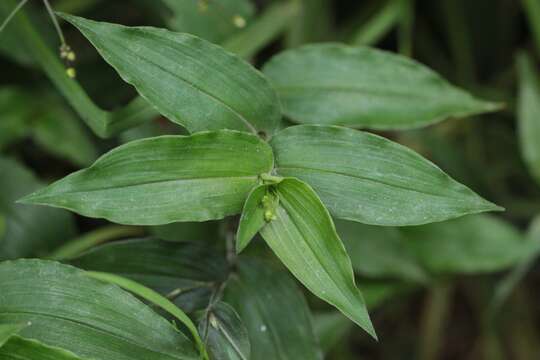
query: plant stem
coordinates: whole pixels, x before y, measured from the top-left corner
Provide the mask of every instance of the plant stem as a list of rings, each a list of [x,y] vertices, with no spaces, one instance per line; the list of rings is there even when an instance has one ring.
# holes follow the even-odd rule
[[[420,349],[420,360],[434,360],[439,358],[439,351],[441,350],[444,326],[449,312],[451,301],[451,296],[453,288],[451,284],[439,284],[432,288],[427,295],[427,302],[424,309],[421,326]]]
[[[67,243],[56,250],[47,257],[48,259],[57,260],[66,260],[78,256],[83,252],[97,245],[117,238],[142,235],[144,232],[143,228],[131,226],[109,225],[87,233]]]

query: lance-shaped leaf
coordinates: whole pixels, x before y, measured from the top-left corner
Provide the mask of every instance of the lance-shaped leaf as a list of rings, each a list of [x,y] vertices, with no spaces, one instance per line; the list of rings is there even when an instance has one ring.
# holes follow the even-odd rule
[[[276,194],[279,198],[279,205],[275,212],[275,219],[270,221],[261,231],[262,236],[270,247],[290,271],[314,294],[336,307],[348,317],[374,337],[376,336],[368,314],[366,306],[361,294],[355,283],[352,265],[344,246],[336,232],[333,222],[327,210],[311,187],[297,179],[287,178],[276,185]]]
[[[157,225],[180,221],[202,221],[220,218],[240,212],[244,201],[252,188],[257,184],[259,174],[269,172],[273,166],[272,149],[256,136],[234,131],[223,130],[214,132],[206,132],[188,136],[165,136],[134,141],[114,149],[97,160],[94,164],[26,197],[23,202],[47,205],[66,208],[89,217],[100,217],[124,224]]]
[[[0,358],[4,360],[80,360],[84,360],[69,351],[56,347],[48,346],[36,340],[26,339],[19,336],[12,336],[6,344],[0,348]]]
[[[531,60],[526,54],[520,54],[518,61],[520,80],[520,87],[518,101],[518,124],[521,152],[530,172],[539,184],[540,182],[540,85],[539,74],[536,72]]]
[[[498,105],[476,99],[466,92],[451,85],[435,73],[421,64],[402,56],[364,47],[354,47],[338,44],[318,44],[287,51],[274,57],[264,68],[264,72],[272,82],[278,93],[283,106],[284,113],[294,121],[304,123],[366,127],[382,129],[392,129],[424,126],[447,118],[467,116],[497,109]]]
[[[238,270],[228,281],[225,291],[225,301],[233,306],[239,314],[248,331],[251,345],[251,359],[310,360],[322,360],[322,355],[312,327],[310,311],[304,297],[293,280],[286,271],[276,268],[274,264],[259,259],[239,257]]]
[[[37,260],[18,260],[0,263],[0,282],[2,286],[2,296],[0,296],[0,323],[32,323],[19,332],[20,336],[39,341],[49,346],[62,348],[72,352],[83,359],[148,360],[199,359],[199,355],[191,341],[166,320],[136,298],[118,287],[88,277],[84,271],[54,262]]]
[[[236,252],[239,253],[247,246],[252,239],[266,223],[268,221],[270,221],[277,206],[279,200],[271,190],[270,185],[260,185],[252,190],[247,199],[242,212],[236,237]]]
[[[97,247],[75,259],[71,260],[70,263],[82,269],[117,274],[127,277],[153,289],[163,295],[167,295],[173,302],[185,311],[189,312],[206,307],[209,302],[215,284],[224,281],[227,273],[227,265],[224,256],[199,243],[170,242],[149,238],[119,241]]]
[[[403,146],[376,135],[351,129],[333,126],[304,125],[287,128],[275,136],[271,143],[274,149],[277,174],[296,177],[310,184],[316,191],[330,211],[335,217],[376,225],[416,225],[449,219],[468,214],[501,209],[497,206],[483,199],[465,186],[455,181],[432,163],[411,150]]]
[[[223,302],[220,302],[211,306],[202,314],[202,318],[198,326],[199,331],[205,342],[211,360],[246,360],[251,359],[250,354],[251,350],[248,333],[246,328],[236,311],[229,305]]]
[[[280,118],[280,108],[276,94],[262,74],[241,59],[219,47],[192,35],[172,32],[168,30],[148,27],[130,27],[94,21],[61,13],[62,17],[77,27],[92,43],[106,61],[114,67],[125,81],[134,86],[141,95],[161,113],[172,121],[184,126],[191,132],[206,130],[229,129],[255,132],[260,131],[272,132]]]

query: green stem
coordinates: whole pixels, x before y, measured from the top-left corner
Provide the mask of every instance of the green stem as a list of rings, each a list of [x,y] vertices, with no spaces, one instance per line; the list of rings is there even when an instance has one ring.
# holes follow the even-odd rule
[[[399,52],[403,55],[411,57],[413,52],[413,36],[414,16],[415,18],[414,10],[415,0],[401,0],[401,9],[398,30],[398,38]]]
[[[451,284],[440,284],[429,290],[427,297],[427,302],[424,309],[421,327],[420,348],[420,360],[434,360],[439,358],[439,354],[442,344],[444,326],[450,309],[452,289]]]
[[[402,9],[402,0],[388,0],[386,4],[370,19],[357,30],[353,37],[351,42],[355,45],[371,45],[376,43],[394,27],[399,18],[400,13]]]
[[[104,138],[109,137],[121,131],[156,117],[158,113],[141,98],[136,98],[124,108],[110,112],[103,110],[96,105],[76,80],[70,78],[66,73],[66,69],[55,52],[50,49],[40,34],[34,27],[24,10],[21,10],[12,21],[11,25],[19,41],[33,59],[38,63],[49,78],[87,125],[99,136]],[[14,4],[13,0],[1,0],[0,9],[3,13],[7,13]]]
[[[300,4],[295,0],[277,3],[269,6],[262,14],[243,31],[232,37],[222,44],[224,48],[238,55],[243,58],[250,58],[270,42],[289,28],[300,12]]]
[[[531,30],[533,36],[535,40],[538,53],[540,53],[540,2],[537,0],[522,0],[522,4],[526,13]]]
[[[115,239],[123,237],[138,236],[142,235],[144,232],[142,228],[130,226],[109,225],[87,233],[67,243],[56,250],[47,257],[48,258],[54,260],[64,260],[72,258],[97,245]]]

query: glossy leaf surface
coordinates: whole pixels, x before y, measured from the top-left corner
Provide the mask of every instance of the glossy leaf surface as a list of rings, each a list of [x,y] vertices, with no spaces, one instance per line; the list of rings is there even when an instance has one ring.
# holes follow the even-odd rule
[[[464,91],[453,86],[438,75],[421,64],[402,56],[366,47],[354,47],[332,43],[326,44],[308,45],[300,48],[287,51],[274,57],[264,68],[264,72],[272,82],[278,93],[282,103],[284,113],[295,122],[316,124],[337,125],[383,129],[395,129],[424,126],[451,117],[461,117],[496,110],[498,105],[476,99]]]
[[[59,348],[48,346],[35,340],[26,339],[18,336],[12,336],[4,346],[0,347],[0,358],[4,360],[84,360],[70,352]]]
[[[366,306],[361,294],[355,283],[351,262],[345,249],[336,231],[332,220],[328,212],[314,191],[307,185],[299,180],[290,178],[282,180],[276,187],[276,194],[279,198],[279,204],[275,213],[275,219],[269,222],[261,231],[262,236],[273,251],[285,265],[312,293],[336,307],[348,317],[374,337],[376,336],[368,314]]]
[[[89,278],[83,270],[49,261],[31,260],[19,260],[0,264],[0,283],[2,283],[2,295],[0,299],[0,322],[18,323],[31,322],[31,325],[21,330],[20,335],[26,338],[37,340],[49,346],[59,347],[70,351],[83,358],[125,360],[142,359],[147,360],[200,359],[192,343],[169,323],[133,296],[117,287]]]
[[[270,147],[255,136],[239,132],[223,130],[215,132],[206,132],[188,136],[165,136],[134,141],[114,149],[97,160],[94,164],[26,197],[23,202],[66,208],[89,217],[101,217],[119,223],[137,225],[157,225],[180,221],[202,221],[221,218],[240,212],[244,201],[252,187],[256,185],[259,174],[271,171],[273,161]]]
[[[230,129],[254,132],[258,130],[272,132],[281,116],[277,96],[265,78],[247,63],[217,46],[189,34],[172,32],[168,30],[148,27],[131,27],[94,21],[69,15],[63,13],[62,17],[77,27],[92,43],[107,62],[113,66],[124,80],[135,87],[141,95],[161,113],[172,121],[184,126],[191,132],[206,130]]]
[[[272,140],[271,144],[274,149],[277,173],[283,176],[297,177],[312,186],[333,215],[340,218],[376,225],[416,225],[445,220],[469,214],[500,209],[493,204],[483,199],[465,186],[455,181],[435,165],[408,148],[381,137],[369,133],[341,127],[331,126],[302,125],[288,128],[277,134]]]
[[[293,280],[286,272],[263,260],[252,258],[241,257],[238,266],[238,272],[229,280],[225,294],[225,300],[235,308],[248,330],[251,346],[251,359],[312,360],[321,360],[322,356],[312,328],[310,311],[302,294]]]

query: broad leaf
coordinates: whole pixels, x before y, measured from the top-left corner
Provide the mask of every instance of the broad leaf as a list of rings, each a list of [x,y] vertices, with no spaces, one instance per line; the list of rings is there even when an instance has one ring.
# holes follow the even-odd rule
[[[0,322],[18,323],[31,321],[31,325],[21,330],[20,335],[26,338],[37,340],[47,345],[65,349],[84,359],[150,360],[199,359],[199,355],[187,337],[178,331],[169,323],[133,296],[117,287],[90,278],[82,271],[72,267],[49,261],[31,260],[19,260],[0,264],[0,282],[2,286],[2,295],[0,299]]]
[[[26,205],[16,204],[15,201],[22,196],[42,186],[32,173],[14,160],[0,157],[0,186],[1,190],[0,197],[0,224],[0,243],[0,260],[13,259],[24,257],[41,256],[45,255],[77,234],[74,219],[68,212],[57,209],[40,208]]]
[[[153,290],[127,278],[113,274],[101,272],[87,272],[86,275],[91,278],[116,285],[132,293],[165,311],[172,316],[188,329],[196,343],[203,360],[209,360],[205,347],[195,325],[185,312],[176,306],[169,300]]]
[[[414,227],[405,227],[399,230],[406,237],[405,242],[423,267],[431,273],[436,274],[451,274],[478,273],[499,271],[511,266],[523,258],[524,254],[529,252],[530,244],[512,225],[500,219],[486,215],[475,215],[444,222]]]
[[[195,243],[177,242],[173,243],[154,239],[137,239],[111,243],[96,248],[69,262],[78,267],[88,270],[112,273],[128,277],[168,297],[177,305],[184,310],[189,312],[206,307],[209,302],[214,284],[223,281],[227,271],[227,265],[223,256],[205,246]]]
[[[279,270],[272,264],[259,259],[239,257],[238,270],[228,281],[225,294],[225,300],[235,308],[247,328],[251,345],[251,359],[310,360],[321,360],[322,356],[312,327],[310,311],[304,298],[295,283],[285,271]]]
[[[106,61],[113,66],[124,80],[134,86],[143,97],[161,113],[171,120],[184,126],[191,132],[206,130],[229,129],[255,132],[259,131],[272,132],[280,118],[280,110],[277,96],[264,77],[247,63],[219,47],[194,36],[151,27],[129,27],[113,24],[97,22],[69,15],[63,14],[62,17],[77,27],[94,45]]]
[[[180,221],[202,221],[221,218],[240,212],[244,201],[252,187],[257,184],[259,175],[271,170],[273,161],[270,147],[256,136],[234,131],[223,130],[215,132],[206,132],[189,136],[165,136],[135,141],[116,148],[103,156],[92,165],[26,197],[23,202],[66,208],[89,217],[101,217],[118,223],[140,225],[157,225]]]
[[[255,10],[253,4],[248,0],[231,0],[209,1],[203,4],[199,1],[193,0],[164,0],[165,4],[169,7],[173,15],[168,21],[169,27],[177,31],[189,33],[200,37],[215,43],[221,43],[247,25],[247,23],[253,15]]]
[[[239,253],[247,246],[252,239],[266,223],[268,221],[270,221],[277,206],[279,200],[271,191],[270,186],[266,185],[260,185],[252,190],[245,203],[242,213],[236,237],[236,252]]]
[[[423,282],[427,281],[427,276],[425,272],[418,263],[414,255],[407,246],[406,241],[397,228],[366,225],[355,222],[345,221],[336,221],[336,227],[351,259],[354,270],[359,274],[366,277],[375,278],[389,278],[406,280],[416,282]]]
[[[374,337],[376,336],[367,311],[365,303],[360,292],[356,286],[351,262],[341,241],[336,231],[330,215],[313,190],[306,184],[296,179],[290,178],[282,181],[274,188],[279,199],[279,205],[275,212],[275,219],[270,221],[261,231],[262,236],[270,247],[290,271],[314,294],[336,307],[348,317]]]
[[[535,69],[531,59],[526,54],[521,54],[518,60],[520,79],[520,86],[518,100],[518,130],[521,152],[530,172],[540,185],[540,80],[538,72]]]
[[[279,54],[266,64],[263,71],[269,77],[276,89],[283,105],[283,112],[294,121],[302,123],[355,126],[383,129],[394,129],[423,126],[452,117],[467,116],[497,109],[498,105],[476,99],[469,94],[451,85],[435,73],[419,63],[404,57],[375,49],[362,47],[354,47],[338,44],[320,44],[306,46]]]
[[[19,336],[12,336],[9,340],[3,347],[0,347],[0,358],[4,360],[84,360],[73,353],[60,348],[48,346],[38,341],[23,338]]]
[[[445,220],[473,213],[496,210],[500,208],[485,200],[463,185],[455,181],[433,164],[416,153],[405,147],[376,135],[342,127],[327,126],[304,125],[287,128],[276,135],[272,140],[271,144],[274,149],[277,173],[283,176],[296,177],[308,183],[314,188],[330,211],[335,217],[376,225],[416,225]]]
[[[236,311],[229,305],[220,301],[204,312],[199,327],[199,332],[205,341],[211,360],[247,360],[251,358],[250,355],[251,350],[248,333],[246,328]]]

